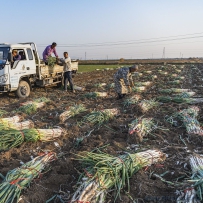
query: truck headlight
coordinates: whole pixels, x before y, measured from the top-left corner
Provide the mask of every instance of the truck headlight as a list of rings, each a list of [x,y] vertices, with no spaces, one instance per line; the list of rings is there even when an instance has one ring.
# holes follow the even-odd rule
[[[6,83],[6,82],[8,79],[8,75],[6,73],[5,75],[1,75],[0,78],[0,83]]]

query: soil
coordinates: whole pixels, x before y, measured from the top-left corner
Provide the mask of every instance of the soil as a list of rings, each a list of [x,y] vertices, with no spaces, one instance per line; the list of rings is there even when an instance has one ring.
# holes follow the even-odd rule
[[[191,170],[189,166],[188,157],[195,152],[202,153],[203,137],[195,135],[189,136],[184,127],[175,127],[165,121],[164,119],[166,115],[170,115],[177,111],[188,107],[188,104],[162,103],[157,107],[144,114],[144,117],[152,117],[157,121],[158,125],[167,130],[158,129],[151,135],[147,135],[142,142],[138,142],[134,137],[128,135],[128,124],[137,117],[143,116],[137,105],[133,105],[127,108],[123,108],[123,100],[116,100],[116,96],[114,89],[98,88],[94,86],[97,83],[113,83],[113,75],[116,70],[98,71],[78,74],[74,79],[74,83],[81,87],[85,87],[86,91],[65,92],[61,89],[55,87],[43,88],[34,88],[29,98],[25,99],[17,99],[14,93],[4,94],[0,94],[0,108],[11,112],[3,117],[13,116],[12,111],[19,107],[20,103],[42,97],[47,97],[52,101],[32,115],[20,114],[26,119],[31,119],[34,123],[36,128],[52,128],[59,126],[65,129],[66,133],[59,139],[55,140],[60,146],[58,149],[53,142],[24,143],[20,146],[5,152],[0,152],[0,171],[4,176],[10,170],[20,166],[20,162],[26,162],[31,160],[31,156],[36,157],[39,152],[51,150],[57,153],[63,152],[66,155],[51,163],[51,169],[40,178],[33,181],[29,188],[23,190],[21,197],[20,203],[43,203],[55,195],[63,195],[60,191],[74,193],[77,181],[82,170],[81,164],[74,159],[76,155],[84,151],[89,151],[98,148],[105,152],[116,156],[125,152],[135,153],[135,150],[142,151],[149,149],[158,149],[166,153],[167,157],[165,162],[156,164],[143,169],[133,175],[130,180],[130,189],[129,193],[122,191],[121,198],[116,200],[116,203],[167,202],[175,202],[177,190],[184,190],[185,187],[176,186],[165,183],[152,174],[161,174],[168,172],[162,177],[168,181],[177,181],[181,182],[186,178],[190,177]],[[164,75],[157,71],[160,66],[154,65],[145,65],[140,67],[139,72],[143,72],[143,76],[135,78],[135,81],[152,81],[152,85],[147,87],[146,91],[140,94],[143,99],[151,99],[161,95],[158,90],[161,88],[169,88],[173,87],[190,89],[196,92],[198,96],[202,96],[202,86],[203,65],[196,65],[197,69],[193,68],[189,65],[185,66],[181,73],[176,73],[180,76],[186,76],[181,84],[168,86],[167,81],[171,81],[170,75],[177,72],[170,65],[162,71],[168,71],[168,75]],[[107,108],[117,108],[121,111],[117,117],[94,131],[76,147],[76,138],[82,137],[92,130],[92,126],[79,127],[78,123],[84,115],[93,110],[100,110]],[[68,120],[62,124],[59,120],[59,115],[63,112],[71,105],[76,103],[85,105],[88,111]],[[84,94],[94,91],[108,92],[108,96],[104,98],[88,99],[84,97]],[[114,201],[113,192],[109,192],[106,202],[110,203]],[[198,120],[203,122],[202,109],[203,104],[198,104],[200,110]],[[158,75],[157,79],[152,80],[150,75]],[[152,70],[150,74],[145,73],[145,70]],[[138,149],[133,147],[134,144],[139,144]],[[60,202],[59,199],[50,202]]]

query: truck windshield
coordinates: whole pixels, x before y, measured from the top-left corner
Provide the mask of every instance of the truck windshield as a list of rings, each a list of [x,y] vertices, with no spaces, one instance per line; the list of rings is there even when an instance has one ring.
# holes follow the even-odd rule
[[[0,68],[1,70],[4,66],[6,62],[8,56],[9,50],[10,52],[10,47],[0,47]]]

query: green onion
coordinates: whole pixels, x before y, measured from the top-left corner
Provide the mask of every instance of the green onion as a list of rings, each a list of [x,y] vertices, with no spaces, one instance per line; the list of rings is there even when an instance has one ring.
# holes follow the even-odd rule
[[[0,109],[0,117],[1,117],[9,112],[6,112],[8,111],[3,110]]]
[[[147,150],[147,151],[131,154],[126,153],[126,154],[115,157],[108,154],[103,153],[99,153],[87,152],[83,155],[79,155],[79,161],[81,161],[85,168],[85,172],[82,178],[83,182],[80,185],[77,190],[72,197],[71,202],[93,202],[95,203],[106,202],[105,199],[107,193],[111,190],[115,190],[115,200],[120,196],[120,192],[126,185],[128,188],[128,193],[130,189],[129,179],[133,174],[137,172],[144,167],[149,166],[155,163],[165,161],[165,154],[157,150]]]
[[[96,125],[100,126],[105,123],[109,121],[109,120],[115,118],[113,117],[119,113],[118,109],[114,108],[112,109],[105,109],[101,111],[94,111],[87,115],[83,117],[82,121],[81,121],[80,125],[82,124],[84,125],[88,123],[93,124],[91,125]]]
[[[41,177],[43,171],[48,167],[50,162],[56,160],[57,157],[56,157],[55,153],[50,152],[50,153],[39,156],[17,168],[10,171],[7,174],[4,178],[2,183],[0,185],[0,202],[3,203],[9,203],[18,202],[21,194],[21,191],[26,188],[30,186],[31,182],[36,178]]]
[[[107,96],[107,92],[89,92],[91,93],[86,93],[84,96],[84,97],[89,98],[93,98],[102,97],[106,97]]]
[[[123,105],[124,103],[124,107],[128,107],[132,105],[132,104],[136,104],[139,100],[140,99],[140,95],[135,95],[131,97],[124,100]]]
[[[14,129],[4,130],[0,131],[0,151],[4,151],[16,147],[20,145],[24,142],[36,142],[40,140],[41,141],[47,142],[48,141],[52,141],[61,136],[63,130],[59,128],[55,129],[37,129],[31,128],[33,129],[15,130]]]
[[[63,122],[70,118],[75,116],[82,112],[86,111],[86,107],[85,109],[84,105],[80,104],[79,105],[75,105],[68,108],[68,110],[64,112],[61,114],[60,113],[59,119]]]
[[[129,126],[129,134],[131,135],[135,133],[139,138],[140,141],[142,141],[144,136],[148,135],[149,133],[158,128],[157,124],[155,124],[154,120],[151,118],[140,118],[133,120]]]
[[[153,99],[149,100],[142,100],[138,105],[140,108],[142,112],[143,113],[144,113],[153,108],[158,106],[159,104],[159,102],[157,102]]]

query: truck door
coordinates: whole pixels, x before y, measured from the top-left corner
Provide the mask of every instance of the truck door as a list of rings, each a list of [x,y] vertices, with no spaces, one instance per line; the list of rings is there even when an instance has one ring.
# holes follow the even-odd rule
[[[26,69],[27,73],[32,74],[36,74],[36,65],[33,54],[32,50],[29,48],[26,49],[27,60],[27,64]]]
[[[18,51],[18,55],[22,56],[20,60],[16,60],[11,66],[10,77],[11,90],[16,90],[18,87],[20,78],[26,74],[26,70],[27,62],[25,54],[25,51],[22,49],[15,49]]]

